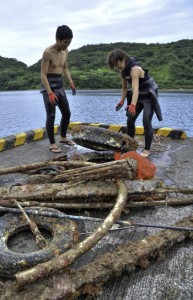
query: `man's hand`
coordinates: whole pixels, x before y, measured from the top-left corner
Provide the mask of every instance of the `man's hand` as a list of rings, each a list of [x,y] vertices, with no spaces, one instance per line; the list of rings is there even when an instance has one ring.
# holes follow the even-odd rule
[[[116,106],[116,111],[117,111],[122,108],[123,104],[124,106],[124,101],[122,99]]]
[[[50,102],[53,106],[57,104],[58,99],[56,95],[52,92],[50,94],[49,92],[48,98],[49,96],[49,100]]]
[[[76,95],[76,88],[73,82],[71,83],[70,84],[72,91],[72,95]]]
[[[131,104],[127,106],[128,113],[133,116],[135,116],[136,110],[136,106],[133,104]]]

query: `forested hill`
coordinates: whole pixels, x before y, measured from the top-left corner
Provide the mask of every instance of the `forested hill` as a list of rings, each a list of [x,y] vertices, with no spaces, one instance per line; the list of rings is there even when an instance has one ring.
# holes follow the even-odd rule
[[[193,89],[193,40],[179,40],[181,41],[164,44],[154,43],[149,44],[141,43],[122,43],[124,42],[105,44],[91,45],[87,45],[75,50],[71,50],[69,53],[68,64],[72,77],[77,89],[120,89],[120,81],[119,74],[108,69],[107,64],[107,56],[109,52],[117,48],[119,48],[127,52],[129,56],[132,56],[136,58],[141,66],[149,69],[151,76],[155,79],[158,84],[160,89]],[[35,64],[29,67],[25,64],[12,58],[5,58],[0,56],[0,90],[17,90],[40,89],[40,60]],[[65,83],[66,88],[70,87]]]

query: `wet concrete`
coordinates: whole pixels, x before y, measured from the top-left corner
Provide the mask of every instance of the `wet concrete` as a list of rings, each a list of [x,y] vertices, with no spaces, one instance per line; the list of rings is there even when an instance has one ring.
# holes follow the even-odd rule
[[[180,246],[171,249],[160,261],[154,262],[145,270],[137,270],[130,274],[125,272],[122,276],[116,277],[112,280],[106,283],[102,290],[101,294],[93,298],[99,300],[137,300],[185,300],[189,300],[193,299],[193,243],[189,241]],[[162,139],[152,144],[152,153],[149,159],[157,165],[157,171],[154,180],[161,180],[170,185],[185,187],[193,187],[193,138],[188,138],[184,140],[178,140]],[[187,206],[145,208],[126,211],[122,214],[122,219],[134,220],[141,223],[171,225],[182,218],[193,214],[193,205]],[[112,250],[128,241],[133,241],[144,238],[148,235],[153,234],[160,230],[153,228],[129,228],[131,229],[111,232],[106,236],[89,252],[78,260],[73,267],[77,268],[93,260],[101,254]],[[42,140],[8,150],[0,153],[0,163],[1,167],[14,166],[29,163],[37,162],[51,159],[57,156],[49,151],[48,139],[42,139]],[[88,152],[92,151],[79,146],[69,147],[71,146],[61,145],[61,149],[66,153],[68,158],[76,154]],[[85,222],[82,228],[82,232],[91,232],[99,225],[95,223]],[[92,212],[82,211],[79,214],[86,215],[105,217],[109,211]],[[10,174],[7,183],[4,175],[0,177],[2,185],[6,184],[14,180],[20,180],[20,178]],[[141,148],[143,145],[143,138],[140,138]],[[59,136],[55,139],[59,140]]]

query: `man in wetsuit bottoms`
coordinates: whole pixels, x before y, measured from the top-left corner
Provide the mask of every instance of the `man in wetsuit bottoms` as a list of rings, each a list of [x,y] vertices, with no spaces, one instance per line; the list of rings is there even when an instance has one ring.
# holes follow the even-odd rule
[[[50,143],[50,151],[57,153],[62,152],[60,148],[56,144],[54,136],[54,125],[56,109],[57,104],[61,112],[62,116],[60,125],[61,129],[61,134],[60,143],[64,143],[71,146],[75,144],[73,141],[67,139],[66,135],[68,126],[70,121],[70,114],[71,116],[68,100],[64,88],[63,83],[63,79],[62,75],[64,75],[66,79],[69,83],[71,87],[73,96],[76,94],[76,89],[71,77],[67,64],[68,49],[67,49],[70,44],[73,37],[72,31],[67,25],[62,25],[57,28],[56,35],[56,43],[46,48],[43,53],[41,65],[41,75],[42,87],[41,92],[43,96],[47,117],[46,122],[46,128],[48,136]]]

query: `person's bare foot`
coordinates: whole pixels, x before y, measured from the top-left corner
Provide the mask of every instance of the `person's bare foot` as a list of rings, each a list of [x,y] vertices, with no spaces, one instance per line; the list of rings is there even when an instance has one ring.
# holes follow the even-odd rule
[[[148,157],[150,155],[150,151],[148,150],[144,150],[141,154],[141,156],[146,157]]]
[[[75,142],[71,140],[66,139],[68,138],[62,138],[61,136],[60,143],[65,144],[70,146],[74,146],[75,144]]]
[[[50,147],[50,151],[54,153],[60,153],[63,151],[56,145],[58,144],[51,144]]]

